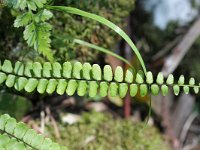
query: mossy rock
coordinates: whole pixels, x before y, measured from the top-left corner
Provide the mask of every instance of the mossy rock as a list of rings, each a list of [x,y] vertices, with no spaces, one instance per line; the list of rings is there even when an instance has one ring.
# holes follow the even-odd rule
[[[156,150],[162,148],[162,150],[168,150],[169,147],[164,140],[161,134],[157,130],[157,129],[153,127],[147,126],[143,123],[133,124],[130,120],[114,119],[109,114],[97,113],[84,113],[81,122],[73,125],[59,125],[61,135],[61,139],[54,139],[59,143],[67,146],[71,150],[109,150],[113,149],[118,150]],[[53,135],[53,128],[49,126],[47,132],[48,136],[55,138]]]

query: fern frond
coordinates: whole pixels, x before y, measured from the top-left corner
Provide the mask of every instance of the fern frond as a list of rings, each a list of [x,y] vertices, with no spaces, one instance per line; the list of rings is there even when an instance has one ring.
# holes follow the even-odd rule
[[[44,21],[46,21],[50,19],[53,15],[49,10],[45,9],[44,10],[44,6],[47,2],[47,0],[5,0],[5,4],[16,9],[27,10],[22,14],[17,16],[16,20],[15,18],[14,26],[18,28],[21,27],[25,27],[24,34],[24,38],[27,42],[28,46],[32,47],[39,52],[39,53],[44,55],[49,61],[53,61],[53,56],[50,45],[51,41],[50,39],[52,26],[48,23]],[[41,10],[37,11],[38,8],[41,8]]]
[[[50,48],[51,47],[50,45],[51,41],[50,36],[50,31],[52,28],[52,27],[49,23],[43,22],[41,23],[37,23],[39,24],[32,23],[27,26],[26,27],[24,33],[24,39],[27,41],[28,45],[32,47],[33,46],[35,50],[42,54],[48,58],[48,60],[52,61],[53,60],[53,56],[52,52]]]
[[[48,20],[53,17],[53,16],[52,12],[46,9],[44,9],[38,12],[38,13],[34,15],[34,20],[37,22],[44,22]]]
[[[19,16],[16,17],[18,18],[16,18],[14,23],[14,27],[18,27],[16,28],[28,25],[32,20],[32,12],[28,11],[30,12],[27,12]]]
[[[68,148],[59,146],[58,144],[51,141],[50,139],[46,138],[42,135],[37,133],[32,129],[31,129],[25,124],[21,122],[17,123],[15,119],[10,117],[9,115],[3,115],[1,116],[0,117],[0,147],[1,149],[18,150],[25,150],[29,149],[38,150],[68,150],[66,149]]]
[[[1,3],[2,3],[6,6],[12,7],[17,5],[18,0],[2,0]]]
[[[173,75],[169,75],[165,82],[164,75],[160,73],[154,78],[151,72],[147,72],[146,77],[142,71],[138,71],[134,77],[135,72],[134,72],[129,69],[124,72],[122,68],[118,67],[113,71],[111,67],[107,64],[102,70],[98,64],[91,65],[87,63],[82,64],[79,62],[74,63],[68,62],[61,64],[57,62],[54,63],[46,62],[43,64],[36,62],[24,64],[18,61],[13,65],[9,60],[5,60],[1,66],[0,64],[0,84],[4,84],[11,89],[12,87],[19,91],[25,90],[27,92],[32,92],[37,91],[42,94],[45,93],[52,94],[54,91],[61,95],[65,93],[70,96],[74,95],[76,91],[79,96],[89,95],[90,97],[94,97],[99,93],[103,97],[110,95],[114,97],[118,95],[122,98],[125,97],[128,92],[133,98],[139,92],[141,96],[146,96],[149,92],[153,95],[158,95],[159,91],[164,96],[168,95],[169,87],[172,87],[175,95],[179,94],[182,89],[184,93],[188,94],[191,89],[198,95],[200,86],[195,84],[195,79],[191,77],[188,83],[185,82],[185,77],[181,75],[177,83],[175,83]]]
[[[17,9],[19,9],[23,10],[27,8],[30,10],[36,11],[37,8],[43,8],[44,6],[47,2],[47,0],[6,0],[6,3],[10,5],[8,6],[11,6]]]
[[[47,0],[3,0],[3,1],[5,4],[6,5],[10,7],[12,7],[18,9],[25,10],[27,8],[30,10],[36,11],[37,8],[43,8],[46,3],[47,3]]]

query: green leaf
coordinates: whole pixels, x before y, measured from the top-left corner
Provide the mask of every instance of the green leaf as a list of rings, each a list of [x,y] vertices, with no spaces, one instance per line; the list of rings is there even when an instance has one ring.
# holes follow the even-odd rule
[[[42,65],[38,62],[34,62],[33,65],[33,72],[35,77],[42,77]]]
[[[12,4],[12,5],[14,8],[18,8],[22,10],[23,10],[28,7],[29,11],[30,10],[36,11],[37,8],[42,8],[45,6],[43,5],[47,3],[47,0],[17,0],[19,1],[15,1],[17,2]]]
[[[178,85],[174,85],[173,87],[174,93],[177,97],[178,94],[179,96],[180,88]]]
[[[190,88],[187,86],[183,86],[183,90],[185,94],[189,94],[189,92]]]
[[[35,130],[31,129],[27,130],[27,131],[24,136],[23,138],[23,142],[24,141],[30,145],[31,145],[31,144],[33,140],[36,136],[37,134]]]
[[[94,64],[92,67],[92,75],[93,79],[100,81],[102,77],[102,74],[100,66],[98,64]]]
[[[23,139],[24,136],[28,129],[30,129],[26,126],[27,125],[21,122],[17,124],[14,130],[14,136],[20,139]]]
[[[98,89],[99,85],[98,84],[96,81],[90,81],[89,84],[89,97],[95,97],[97,94]]]
[[[166,82],[168,85],[172,85],[174,82],[174,78],[172,74],[169,74],[169,75]]]
[[[71,78],[72,70],[72,66],[70,62],[65,62],[63,65],[63,77],[67,78]]]
[[[27,0],[27,2],[28,8],[34,11],[36,11],[37,8],[35,3],[33,3],[35,2],[31,0]]]
[[[130,87],[130,93],[131,97],[135,97],[138,92],[138,85],[136,84],[131,84]]]
[[[84,96],[86,94],[87,88],[87,82],[85,81],[80,81],[78,86],[77,93],[79,96]]]
[[[27,62],[25,66],[25,68],[24,75],[28,77],[32,77],[32,75],[33,63],[31,62]]]
[[[53,14],[48,10],[44,9],[40,11],[34,16],[34,20],[37,22],[43,22],[48,20],[53,17]]]
[[[51,47],[50,45],[51,41],[50,36],[51,35],[50,30],[52,30],[52,26],[48,23],[44,23],[46,22],[38,24],[37,25],[35,29],[36,33],[36,38],[34,44],[34,49],[38,51],[40,53],[44,55],[49,61],[53,61],[53,54],[50,47]]]
[[[107,96],[108,92],[108,83],[106,82],[101,82],[100,85],[100,93],[101,97],[103,97]]]
[[[78,82],[77,84],[76,80],[69,80],[66,91],[66,93],[70,96],[74,95],[74,93],[75,93],[78,86]]]
[[[153,75],[151,71],[148,71],[146,77],[146,81],[148,84],[152,84],[153,82]]]
[[[114,82],[112,82],[110,83],[109,92],[111,97],[116,97],[118,94],[118,84]]]
[[[120,83],[119,86],[119,94],[120,98],[124,98],[126,96],[128,89],[128,84],[124,83]]]
[[[50,79],[48,83],[46,91],[48,94],[52,94],[56,89],[57,85],[58,84],[56,79]]]
[[[23,143],[22,142],[18,142],[15,138],[11,138],[5,147],[5,149],[11,150],[15,149],[16,150],[25,150],[25,147]]]
[[[179,85],[183,85],[185,83],[185,79],[183,75],[182,74],[179,78],[178,83]]]
[[[50,149],[52,144],[52,140],[48,138],[46,138],[41,146],[41,150],[49,150]]]
[[[34,91],[38,84],[38,80],[34,78],[30,78],[28,81],[28,83],[26,85],[24,89],[26,89],[24,90],[30,93]]]
[[[199,92],[199,87],[198,86],[194,86],[193,91],[194,89],[195,94],[198,94]]]
[[[104,80],[108,81],[112,81],[113,79],[113,74],[112,69],[110,65],[105,65],[103,71],[103,76]]]
[[[8,136],[4,134],[0,134],[0,149],[2,146],[2,150],[6,150],[4,149],[3,149],[7,144],[8,142],[9,144],[10,138]]]
[[[157,96],[159,92],[159,86],[156,84],[152,84],[151,87],[151,93],[155,96]]]
[[[5,114],[3,115],[1,115],[0,120],[0,130],[5,130],[5,126],[7,121],[10,117],[9,115]]]
[[[34,137],[33,138],[31,144],[31,145],[37,149],[41,149],[40,148],[44,140],[44,138],[41,134],[38,134]]]
[[[55,62],[52,64],[53,70],[53,76],[57,78],[60,78],[61,77],[61,73],[62,67],[60,64],[61,63]]]
[[[50,31],[52,28],[52,26],[48,23],[44,22],[36,24],[32,23],[27,26],[26,27],[24,33],[24,38],[27,42],[29,46],[33,46],[35,50],[44,55],[48,60],[53,61],[53,56],[52,52],[50,48],[50,41],[51,43],[50,36],[51,35]]]
[[[19,9],[24,10],[27,6],[26,0],[17,0],[17,1],[16,5],[12,6],[15,8],[21,8]]]
[[[13,7],[16,6],[16,5],[18,1],[16,0],[6,0],[2,1],[1,5],[3,2],[3,6],[4,4],[9,7]]]
[[[190,78],[189,81],[189,85],[194,86],[195,84],[195,79],[194,78]]]
[[[133,81],[134,76],[133,75],[135,72],[136,71],[132,69],[128,69],[126,72],[125,78],[125,82],[130,83],[134,82]]]
[[[63,95],[65,93],[67,86],[67,81],[65,79],[61,79],[58,81],[57,92],[59,95]]]
[[[70,13],[78,15],[89,18],[93,20],[97,21],[105,25],[113,30],[123,38],[129,45],[135,53],[138,59],[139,60],[145,74],[146,74],[146,69],[145,64],[140,54],[140,53],[137,48],[129,37],[124,31],[114,24],[108,20],[100,16],[90,13],[74,8],[70,7],[60,6],[46,6],[47,9],[49,9],[61,11],[68,13]]]
[[[37,87],[37,91],[41,94],[44,94],[46,90],[46,88],[48,84],[48,80],[46,79],[40,79]],[[59,94],[59,93],[58,92],[58,94]]]
[[[161,87],[162,95],[165,96],[167,95],[169,90],[167,85],[162,85]]]
[[[50,139],[46,138],[41,134],[37,134],[35,130],[29,128],[26,124],[21,122],[17,123],[15,119],[10,117],[9,115],[1,115],[0,118],[0,131],[1,129],[0,136],[0,149],[5,150],[19,150],[36,149],[47,150],[66,149],[68,149],[64,147],[60,147],[57,143],[53,143]]]
[[[156,82],[160,85],[162,85],[164,82],[164,77],[162,73],[160,71],[157,76]]]
[[[23,34],[24,34],[24,38],[27,42],[28,46],[33,46],[36,41],[37,35],[36,31],[37,33],[38,31],[37,32],[36,27],[34,23],[30,23],[30,24],[26,26],[24,31]]]
[[[21,77],[17,78],[17,79],[14,85],[14,86],[17,91],[19,91],[23,90],[28,81],[25,77]]]
[[[144,81],[144,73],[140,70],[139,70],[136,75],[136,81],[137,83],[142,84]]]
[[[34,0],[34,1],[38,8],[43,8],[44,6],[47,2],[47,0]]]
[[[73,67],[73,77],[77,79],[81,79],[81,72],[83,67],[81,63],[80,62],[76,62]]]
[[[11,62],[9,60],[5,60],[1,68],[4,72],[8,73],[12,73],[13,72],[13,68]]]
[[[56,143],[53,143],[50,150],[60,150],[60,146]]]
[[[6,86],[10,88],[14,86],[15,82],[16,76],[15,76],[11,74],[9,74],[6,81]]]
[[[28,25],[32,20],[32,14],[29,10],[29,12],[27,12],[19,16],[16,17],[18,18],[16,18],[14,23],[14,27],[18,27],[16,28]]]
[[[5,73],[0,72],[0,84],[1,84],[5,81],[7,77]]]
[[[24,64],[22,62],[18,61],[15,63],[14,72],[17,76],[18,75],[22,76],[24,72]]]
[[[83,78],[89,80],[91,79],[90,74],[92,67],[90,64],[91,63],[84,63],[83,66]]]
[[[50,78],[51,76],[52,66],[50,62],[46,62],[43,64],[43,68],[42,73],[44,77]],[[55,66],[54,65],[54,67],[55,67]]]
[[[6,123],[5,126],[5,131],[10,134],[13,134],[14,132],[14,130],[16,126],[16,119],[12,118],[9,118]]]
[[[115,70],[114,78],[116,80],[114,81],[121,82],[123,81],[123,71],[122,67],[118,66]]]
[[[140,87],[140,93],[141,97],[142,97],[146,96],[148,92],[148,88],[146,84],[141,84]]]

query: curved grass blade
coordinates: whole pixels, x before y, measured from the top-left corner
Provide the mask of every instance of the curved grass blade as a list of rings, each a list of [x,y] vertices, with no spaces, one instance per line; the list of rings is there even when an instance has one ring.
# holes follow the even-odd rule
[[[77,39],[74,39],[73,42],[78,44],[86,46],[101,52],[105,53],[114,57],[122,61],[127,64],[132,68],[134,67],[125,59],[119,55],[118,55],[111,51],[102,47],[98,46],[94,44],[89,43],[85,41]]]
[[[123,38],[129,45],[135,53],[137,57],[140,62],[144,72],[146,75],[146,68],[143,60],[140,54],[140,53],[137,48],[132,41],[128,35],[120,28],[116,25],[110,21],[102,17],[95,14],[90,13],[80,10],[76,8],[63,6],[46,6],[47,10],[48,9],[54,10],[61,11],[68,13],[74,14],[85,17],[92,19],[105,25],[113,30]]]

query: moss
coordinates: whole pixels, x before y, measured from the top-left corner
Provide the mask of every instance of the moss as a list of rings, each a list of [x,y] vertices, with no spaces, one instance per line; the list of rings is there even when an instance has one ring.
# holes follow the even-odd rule
[[[54,28],[53,29],[51,38],[52,40],[51,44],[56,61],[76,60],[87,61],[95,61],[97,57],[98,53],[96,51],[92,51],[87,47],[76,44],[74,44],[70,38],[76,38],[84,40],[101,46],[110,49],[114,49],[116,42],[116,38],[118,39],[120,38],[116,34],[106,27],[90,19],[83,18],[76,15],[72,15],[65,13],[53,11],[54,15],[50,22]],[[0,31],[1,35],[0,39],[0,48],[4,50],[0,52],[0,58],[4,57],[9,58],[15,60],[20,58],[24,60],[24,57],[29,60],[33,58],[37,61],[41,61],[43,60],[37,52],[30,50],[33,48],[29,48],[23,38],[23,28],[16,29],[12,26],[15,17],[19,12],[4,7],[4,8],[0,10]],[[112,21],[121,27],[125,27],[126,22],[123,20],[129,15],[130,11],[134,8],[134,4],[135,0],[118,0],[120,1],[112,0],[88,0],[84,1],[80,0],[68,0],[64,1],[58,0],[54,1],[54,5],[60,5],[69,6],[77,8],[93,13],[100,15]]]
[[[75,38],[83,40],[112,50],[115,47],[117,39],[120,39],[115,32],[93,20],[74,15],[59,13],[61,12],[55,12],[54,15],[55,15],[51,21],[51,22],[55,27],[53,31],[53,35],[60,37],[60,39],[56,38],[52,38],[52,47],[56,50],[56,54],[58,61],[73,59],[79,60],[84,62],[87,61],[92,61],[97,60],[98,52],[94,51],[87,47],[76,44],[72,44],[74,43],[69,38]],[[121,0],[118,1],[114,0],[108,0],[110,1],[104,0],[89,0],[85,1],[77,0],[76,1],[72,0],[68,0],[64,2],[59,0],[55,2],[55,5],[62,5],[74,7],[78,8],[82,10],[96,14],[106,18],[121,27],[124,28],[126,24],[125,19],[134,8],[134,4],[135,0],[125,0],[127,1]]]
[[[133,124],[130,120],[113,119],[110,114],[96,113],[85,113],[83,114],[81,122],[70,126],[60,125],[61,139],[54,139],[58,142],[67,146],[72,150],[109,150],[113,149],[118,150],[156,150],[160,148],[163,150],[167,150],[168,145],[164,142],[163,138],[160,134],[154,127],[146,126],[142,123]],[[47,135],[54,138],[52,131],[52,127],[48,127]]]

